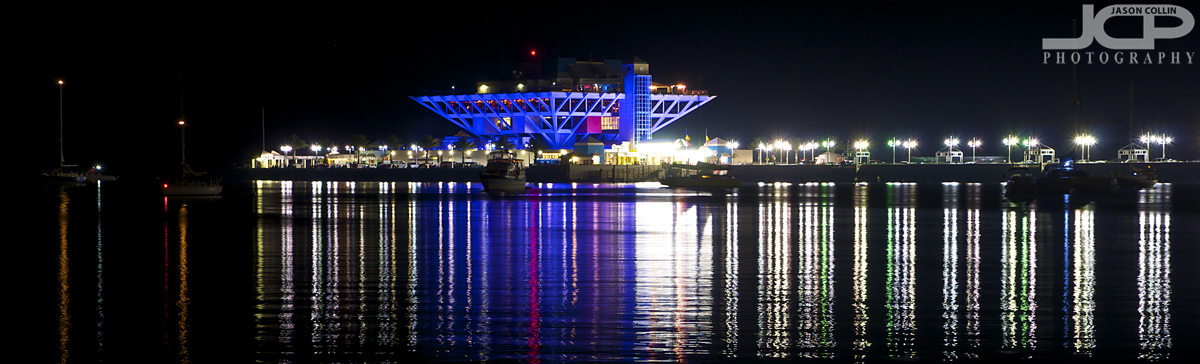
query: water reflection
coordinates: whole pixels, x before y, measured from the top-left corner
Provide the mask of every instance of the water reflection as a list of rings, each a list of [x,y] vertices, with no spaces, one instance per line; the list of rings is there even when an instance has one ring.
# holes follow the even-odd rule
[[[1160,210],[1143,208],[1139,210],[1138,273],[1138,312],[1140,316],[1138,328],[1139,345],[1141,349],[1138,358],[1143,359],[1169,359],[1168,349],[1172,347],[1170,314],[1171,296],[1171,215]],[[1167,184],[1156,190],[1144,190],[1139,192],[1140,199],[1147,202],[1162,203],[1167,202],[1163,195],[1169,194],[1171,185]]]
[[[258,323],[262,354],[282,361],[346,353],[370,357],[409,353],[450,361],[714,361],[743,358],[960,359],[1007,353],[1035,353],[1060,347],[1066,355],[1087,357],[1106,349],[1101,338],[1108,333],[1096,324],[1106,282],[1097,280],[1099,214],[1096,205],[1049,207],[1034,204],[993,207],[1001,192],[978,184],[914,185],[778,184],[727,196],[680,193],[634,186],[554,185],[544,192],[518,196],[493,196],[475,192],[477,185],[442,183],[263,182],[256,185]],[[1137,216],[1138,241],[1110,241],[1139,247],[1137,273],[1139,357],[1153,359],[1171,355],[1170,213],[1162,190],[1148,190]],[[1054,300],[1062,292],[1062,309],[1038,306]],[[851,259],[838,272],[837,259]]]
[[[887,345],[891,356],[906,358],[916,357],[915,339],[917,333],[916,306],[916,233],[915,229],[916,213],[917,188],[915,184],[897,184],[887,184],[890,204],[887,210],[887,262],[886,273]]]

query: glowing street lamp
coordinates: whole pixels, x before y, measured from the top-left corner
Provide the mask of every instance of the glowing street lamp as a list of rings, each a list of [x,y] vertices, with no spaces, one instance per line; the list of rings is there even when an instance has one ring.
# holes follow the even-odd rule
[[[860,155],[862,155],[862,152],[869,148],[869,142],[865,140],[859,140],[855,141],[853,145],[856,150],[855,160],[855,164],[860,164]]]
[[[1162,145],[1163,155],[1162,160],[1166,161],[1165,153],[1165,149],[1166,145],[1173,142],[1173,138],[1165,135],[1153,135],[1147,134],[1142,137],[1141,141],[1149,147],[1150,144],[1155,143]]]
[[[896,162],[896,157],[895,150],[896,152],[896,147],[901,146],[902,142],[894,138],[891,139],[887,141],[887,145],[892,149],[893,159],[892,163],[895,164]]]
[[[1020,139],[1011,135],[1003,139],[1003,144],[1007,147],[1008,151],[1008,157],[1007,161],[1011,164],[1011,146],[1020,144]]]
[[[281,146],[280,149],[282,151],[286,154],[285,155],[289,154],[293,149],[291,146],[284,145],[286,146]],[[290,158],[289,161],[288,166],[290,166]],[[182,121],[181,124],[182,126]]]
[[[1090,161],[1090,150],[1091,146],[1097,142],[1095,138],[1089,135],[1080,135],[1075,138],[1074,142],[1078,145],[1082,146],[1083,148],[1084,161]]]
[[[975,138],[968,142],[967,145],[972,148],[972,162],[976,162],[976,148],[980,146],[982,142],[979,139]]]
[[[915,148],[918,144],[917,141],[911,139],[903,142],[902,145],[907,150],[908,154],[908,158],[907,163],[911,163],[911,149]]]

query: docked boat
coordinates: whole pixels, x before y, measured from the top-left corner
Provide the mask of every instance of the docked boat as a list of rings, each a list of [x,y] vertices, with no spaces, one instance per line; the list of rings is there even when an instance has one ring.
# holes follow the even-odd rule
[[[1053,168],[1048,168],[1043,177],[1035,179],[1036,192],[1043,194],[1101,193],[1111,191],[1115,179],[1110,176],[1094,176],[1085,170],[1075,167],[1071,160],[1067,160],[1060,166]]]
[[[214,196],[220,194],[223,188],[218,180],[209,178],[201,178],[207,173],[194,171],[186,164],[182,164],[182,177],[173,181],[164,181],[161,185],[162,193],[166,196]]]
[[[1148,166],[1144,169],[1135,167],[1131,165],[1129,174],[1123,174],[1118,172],[1114,172],[1114,178],[1118,187],[1125,188],[1149,188],[1154,186],[1157,182],[1157,177],[1156,173],[1152,168]]]
[[[161,188],[164,196],[214,196],[220,194],[224,188],[221,185],[210,182],[203,182],[190,181],[186,182],[163,183]]]
[[[1015,167],[1009,169],[1006,173],[1006,182],[1004,186],[1006,195],[1027,195],[1036,193],[1036,188],[1035,181],[1032,170],[1027,167]]]
[[[52,183],[82,183],[87,181],[85,176],[75,172],[68,170],[63,166],[65,168],[62,168],[43,173],[43,178],[45,182]]]
[[[524,191],[526,184],[526,169],[522,165],[524,161],[521,159],[514,159],[511,153],[503,151],[492,152],[489,157],[487,164],[482,172],[480,172],[480,179],[485,191]]]
[[[669,187],[702,188],[732,188],[744,186],[742,181],[728,174],[730,167],[708,163],[700,162],[695,165],[677,164],[672,164],[667,167],[665,175],[659,182]]]

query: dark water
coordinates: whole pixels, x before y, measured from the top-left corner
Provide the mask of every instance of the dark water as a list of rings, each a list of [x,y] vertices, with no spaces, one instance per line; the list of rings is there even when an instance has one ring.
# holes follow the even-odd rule
[[[491,196],[475,184],[339,183],[266,182],[216,198],[164,198],[148,186],[117,183],[66,188],[48,187],[28,197],[36,200],[14,228],[38,232],[12,241],[18,288],[8,293],[19,322],[31,322],[13,343],[35,353],[36,362],[408,362],[412,361],[589,362],[705,362],[819,358],[838,362],[925,361],[1034,358],[1047,361],[1120,360],[1187,360],[1198,353],[1200,186],[1163,184],[1151,190],[1121,191],[1101,196],[1047,198],[1017,204],[1004,199],[1000,184],[823,184],[748,188],[725,194],[660,188],[656,185],[542,185],[523,195]]]

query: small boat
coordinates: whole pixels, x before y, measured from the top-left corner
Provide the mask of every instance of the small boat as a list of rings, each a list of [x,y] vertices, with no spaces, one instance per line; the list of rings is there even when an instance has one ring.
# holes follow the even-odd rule
[[[511,153],[504,151],[498,151],[490,154],[486,165],[480,175],[480,179],[485,191],[524,191],[526,184],[526,169],[522,167],[523,159],[514,159]]]
[[[200,179],[207,173],[193,171],[185,162],[182,166],[182,178],[169,182],[164,181],[161,186],[162,193],[167,196],[212,196],[220,194],[223,189],[218,180],[210,179]]]
[[[1106,177],[1094,176],[1085,170],[1075,167],[1071,160],[1067,160],[1060,166],[1047,169],[1043,177],[1035,179],[1036,192],[1043,194],[1101,193],[1110,192],[1115,180],[1110,176]]]
[[[52,183],[82,183],[87,181],[85,176],[75,172],[65,169],[69,166],[62,166],[65,168],[62,168],[43,173],[43,178],[45,182]]]
[[[667,167],[665,177],[660,179],[660,183],[670,187],[701,188],[733,188],[743,186],[743,182],[735,177],[728,175],[730,167],[708,163],[700,162],[695,165],[677,164],[672,164]]]
[[[1129,174],[1122,174],[1118,172],[1114,172],[1114,177],[1118,187],[1125,188],[1149,188],[1154,186],[1157,182],[1157,176],[1154,170],[1148,166],[1144,169],[1131,165]]]
[[[1006,173],[1005,193],[1008,195],[1026,195],[1036,193],[1036,188],[1035,181],[1032,170],[1026,167],[1017,167],[1009,169]]]
[[[220,194],[224,188],[218,184],[209,182],[200,182],[191,181],[187,182],[163,183],[161,188],[164,196],[214,196]]]

